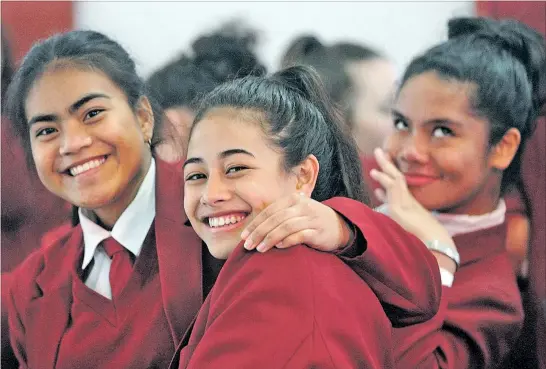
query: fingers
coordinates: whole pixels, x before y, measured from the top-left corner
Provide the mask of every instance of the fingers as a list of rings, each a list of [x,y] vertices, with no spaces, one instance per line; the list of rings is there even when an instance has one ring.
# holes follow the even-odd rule
[[[284,249],[292,247],[301,244],[310,243],[310,240],[314,238],[316,231],[311,229],[305,229],[298,232],[294,233],[287,237],[283,240],[274,246],[280,249]]]
[[[255,217],[246,227],[241,236],[242,239],[247,240],[249,236],[253,233],[255,229],[278,212],[289,208],[294,205],[298,202],[302,200],[302,196],[299,194],[292,194],[292,195],[284,197],[276,201],[268,206]]]
[[[386,203],[387,201],[387,197],[385,191],[385,190],[378,188],[374,190],[374,194],[379,201],[383,203]]]
[[[370,172],[370,176],[380,184],[385,190],[391,189],[394,183],[394,179],[390,176],[383,172],[381,172],[373,168]]]
[[[265,252],[275,246],[280,248],[289,247],[301,242],[300,237],[305,234],[295,235],[305,230],[310,230],[305,217],[292,217],[281,223],[272,229],[259,226],[249,237],[247,241],[252,240],[252,246],[247,247],[245,242],[245,248],[250,249],[255,248],[260,252]],[[267,228],[267,232],[263,230]]]
[[[376,148],[374,151],[374,155],[378,164],[383,172],[390,176],[394,178],[403,178],[402,174],[396,167],[386,153],[380,148]]]

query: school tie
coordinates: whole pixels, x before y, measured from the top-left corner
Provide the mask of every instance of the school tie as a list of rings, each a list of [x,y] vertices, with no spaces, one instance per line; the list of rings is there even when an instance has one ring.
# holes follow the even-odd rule
[[[103,248],[112,261],[109,274],[109,278],[112,294],[112,301],[117,302],[121,292],[129,280],[133,269],[133,262],[130,255],[130,252],[126,249],[118,242],[114,238],[110,237],[103,241]]]

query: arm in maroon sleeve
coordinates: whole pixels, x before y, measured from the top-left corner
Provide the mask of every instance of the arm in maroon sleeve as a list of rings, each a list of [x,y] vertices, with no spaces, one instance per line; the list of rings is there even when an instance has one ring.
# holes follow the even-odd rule
[[[432,318],[438,310],[441,293],[441,281],[437,261],[423,243],[388,217],[374,211],[365,205],[357,201],[338,197],[324,202],[342,215],[356,226],[359,231],[355,243],[338,253],[339,257],[355,271],[372,289],[381,302],[386,313],[394,327],[399,327],[418,323]]]
[[[490,258],[484,262],[478,261],[463,267],[456,273],[453,287],[443,287],[442,299],[439,311],[433,319],[423,323],[394,330],[395,359],[400,368],[435,369],[448,369],[489,368],[496,367],[515,342],[521,328],[523,317],[521,299],[507,255],[503,253]]]

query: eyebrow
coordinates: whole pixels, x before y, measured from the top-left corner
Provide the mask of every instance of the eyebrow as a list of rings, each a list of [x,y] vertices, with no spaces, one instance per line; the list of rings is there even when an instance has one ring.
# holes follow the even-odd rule
[[[105,94],[99,93],[90,93],[77,100],[77,101],[70,105],[69,110],[71,114],[78,110],[84,105],[90,101],[97,98],[103,98],[110,99],[111,97]],[[42,115],[37,115],[33,117],[29,120],[28,125],[30,126],[38,122],[53,122],[58,120],[58,115],[54,114],[40,114]]]
[[[246,150],[242,149],[230,149],[224,151],[219,154],[219,158],[224,159],[230,156],[238,154],[242,154],[250,156],[254,158],[256,157],[253,154]],[[183,168],[190,164],[194,164],[203,163],[203,159],[199,157],[193,157],[186,160],[183,165]]]

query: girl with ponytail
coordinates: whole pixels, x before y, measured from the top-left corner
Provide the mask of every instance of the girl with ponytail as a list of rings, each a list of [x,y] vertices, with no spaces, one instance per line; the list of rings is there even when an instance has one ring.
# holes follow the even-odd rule
[[[523,322],[523,307],[516,277],[506,249],[508,227],[504,197],[519,181],[520,156],[526,141],[533,131],[536,118],[545,100],[545,52],[544,39],[534,31],[521,23],[510,20],[496,21],[483,18],[465,18],[449,21],[449,40],[432,48],[412,61],[405,72],[394,104],[393,119],[395,131],[385,142],[386,155],[378,149],[377,157],[380,164],[391,172],[372,171],[371,175],[385,187],[376,193],[386,204],[380,209],[403,225],[411,222],[414,215],[407,203],[416,204],[432,212],[452,235],[461,258],[458,268],[451,277],[452,283],[445,283],[439,312],[431,321],[395,331],[395,358],[402,368],[488,368],[498,366],[516,342]]]
[[[267,77],[250,76],[221,85],[203,99],[189,134],[188,154],[184,166],[184,208],[191,224],[215,258],[227,259],[212,290],[179,348],[173,364],[181,368],[235,367],[240,368],[311,368],[393,368],[390,321],[384,312],[393,313],[392,284],[377,281],[398,280],[397,291],[405,290],[404,276],[420,274],[412,267],[404,265],[385,239],[389,238],[394,245],[400,244],[400,255],[406,255],[405,244],[416,245],[394,222],[361,204],[369,201],[361,180],[362,174],[356,146],[331,105],[315,72],[307,67],[291,67]],[[360,219],[354,222],[357,226],[366,223],[359,238],[365,237],[373,266],[364,262],[368,249],[362,258],[345,263],[335,255],[315,250],[333,251],[330,245],[334,232],[326,232],[305,244],[312,246],[292,245],[288,239],[266,253],[248,252],[255,247],[241,241],[242,228],[264,215],[263,208],[297,192],[300,199],[306,199],[307,213],[338,201],[352,202]],[[304,213],[281,224],[277,228],[296,230],[307,222]],[[374,255],[376,246],[393,264],[377,262]],[[385,271],[395,265],[412,274]],[[280,210],[268,221],[275,223],[284,213]],[[401,321],[393,318],[393,324],[400,325]],[[350,267],[360,273],[361,279]]]

